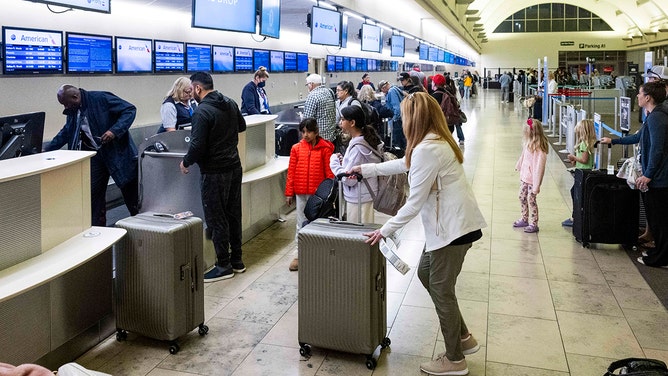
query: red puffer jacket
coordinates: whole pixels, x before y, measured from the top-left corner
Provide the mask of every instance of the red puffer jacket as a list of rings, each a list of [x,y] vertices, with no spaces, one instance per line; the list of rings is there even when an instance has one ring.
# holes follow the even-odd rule
[[[285,193],[285,197],[291,197],[297,194],[314,194],[319,184],[327,178],[335,178],[329,166],[329,160],[334,150],[334,145],[326,139],[318,138],[316,145],[312,146],[308,141],[302,140],[291,148],[289,165],[287,175]]]

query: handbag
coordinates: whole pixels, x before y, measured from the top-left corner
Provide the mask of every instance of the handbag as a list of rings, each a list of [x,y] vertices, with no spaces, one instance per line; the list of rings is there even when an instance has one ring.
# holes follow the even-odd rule
[[[634,153],[633,157],[629,158],[625,160],[618,172],[616,176],[626,180],[628,186],[632,189],[637,189],[635,181],[642,175],[642,168],[639,159],[639,155],[637,154],[636,147],[633,147]]]
[[[460,124],[466,123],[467,121],[467,117],[465,113],[460,109],[459,112],[460,120]]]
[[[603,376],[613,376],[617,375],[616,370],[619,370],[619,375],[638,376],[668,376],[668,369],[665,363],[659,360],[639,358],[627,358],[612,362]]]

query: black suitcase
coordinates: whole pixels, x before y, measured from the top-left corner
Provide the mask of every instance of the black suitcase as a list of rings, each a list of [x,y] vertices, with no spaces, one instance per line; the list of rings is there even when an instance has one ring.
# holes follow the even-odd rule
[[[639,196],[638,191],[630,189],[625,180],[612,175],[608,175],[606,170],[587,170],[575,169],[575,176],[573,208],[574,206],[573,234],[578,242],[581,242],[584,247],[588,247],[590,243],[598,243],[631,245],[637,243],[639,220]]]
[[[291,149],[294,144],[298,143],[300,138],[299,125],[297,124],[280,124],[275,127],[275,151],[276,155],[283,156],[289,156]]]

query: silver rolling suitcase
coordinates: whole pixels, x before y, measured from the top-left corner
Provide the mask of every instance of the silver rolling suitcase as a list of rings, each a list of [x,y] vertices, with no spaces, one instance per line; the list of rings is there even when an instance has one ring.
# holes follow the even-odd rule
[[[114,292],[115,296],[115,312],[118,341],[125,340],[128,330],[154,339],[170,341],[169,351],[173,354],[179,351],[179,346],[175,339],[199,327],[199,335],[205,335],[209,329],[204,323],[203,253],[202,220],[196,217],[178,219],[147,213],[117,221],[116,226],[127,230],[127,235],[114,246],[115,266]]]
[[[310,223],[300,230],[298,236],[299,270],[298,283],[298,336],[301,356],[310,356],[312,346],[346,352],[367,355],[366,364],[369,369],[375,369],[381,349],[390,345],[390,339],[386,337],[387,330],[386,299],[386,261],[379,249],[378,244],[371,246],[365,242],[368,238],[362,234],[380,228],[374,224],[360,224],[321,218]]]

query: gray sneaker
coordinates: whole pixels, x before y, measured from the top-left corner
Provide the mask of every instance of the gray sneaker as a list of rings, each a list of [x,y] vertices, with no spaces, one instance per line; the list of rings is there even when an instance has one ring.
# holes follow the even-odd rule
[[[469,373],[465,358],[458,362],[453,362],[449,360],[443,355],[432,361],[423,363],[420,365],[420,369],[426,373],[432,375],[466,375]]]
[[[462,347],[462,351],[464,355],[471,355],[479,351],[480,347],[478,343],[471,333],[466,339],[462,339],[461,341]]]

